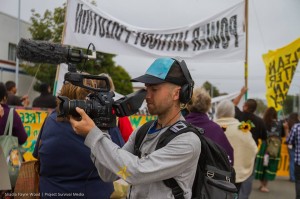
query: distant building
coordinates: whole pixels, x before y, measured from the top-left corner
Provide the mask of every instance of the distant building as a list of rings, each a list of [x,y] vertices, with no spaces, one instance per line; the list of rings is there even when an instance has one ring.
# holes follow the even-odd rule
[[[16,65],[16,52],[18,41],[18,18],[8,15],[4,13],[0,12],[0,22],[1,26],[0,33],[0,81],[5,83],[6,81],[11,80],[15,81]],[[30,102],[32,102],[35,97],[39,95],[39,93],[33,90],[33,86],[35,82],[32,77],[24,73],[20,67],[19,71],[18,86],[18,95],[23,96],[21,95],[29,94]],[[31,35],[28,29],[30,27],[30,23],[20,20],[20,38],[31,38]]]

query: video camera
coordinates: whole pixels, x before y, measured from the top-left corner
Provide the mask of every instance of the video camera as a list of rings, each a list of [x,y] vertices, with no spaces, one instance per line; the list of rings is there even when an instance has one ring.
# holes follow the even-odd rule
[[[79,107],[83,109],[95,123],[98,128],[105,129],[116,126],[116,116],[121,117],[128,116],[138,112],[146,96],[146,90],[142,89],[119,99],[114,101],[113,97],[115,96],[114,92],[110,90],[110,85],[108,77],[102,76],[83,74],[77,72],[74,63],[79,63],[83,60],[96,58],[96,52],[94,47],[92,55],[86,55],[79,49],[74,49],[58,44],[51,43],[43,41],[37,41],[25,39],[20,39],[17,49],[17,54],[18,58],[28,61],[39,63],[50,63],[55,64],[66,63],[68,66],[68,71],[64,77],[64,82],[69,82],[74,85],[84,88],[91,91],[86,100],[71,100],[64,96],[57,96],[60,101],[58,117],[64,117],[71,115],[75,117],[79,117],[79,115],[76,111],[76,107]],[[106,85],[103,87],[98,87],[94,85],[98,85],[102,80],[101,85]]]
[[[110,91],[110,86],[108,77],[103,76],[99,76],[82,74],[75,72],[69,72],[65,74],[64,81],[68,81],[72,84],[92,91],[88,96],[88,100],[70,100],[66,97],[62,96],[57,96],[60,100],[59,111],[59,117],[64,117],[68,115],[71,115],[76,117],[79,116],[75,108],[78,107],[82,108],[91,118],[99,128],[107,128],[116,126],[116,116],[121,117],[128,116],[138,112],[139,108],[143,102],[146,94],[145,88],[121,98],[115,102],[113,98],[115,95],[113,91]],[[90,80],[94,82],[104,81],[106,86],[105,88],[96,88],[85,84],[85,82],[91,82],[86,80]]]

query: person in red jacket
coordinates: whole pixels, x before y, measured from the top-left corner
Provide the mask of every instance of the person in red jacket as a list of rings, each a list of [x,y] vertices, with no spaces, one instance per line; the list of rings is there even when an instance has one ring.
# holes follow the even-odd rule
[[[121,134],[125,142],[127,142],[130,136],[133,131],[133,128],[130,121],[128,117],[127,116],[125,117],[119,117],[118,120],[118,126],[121,132]]]

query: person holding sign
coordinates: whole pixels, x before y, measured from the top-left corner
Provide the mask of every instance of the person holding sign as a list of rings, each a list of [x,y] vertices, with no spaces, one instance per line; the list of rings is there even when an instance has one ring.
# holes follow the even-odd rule
[[[16,85],[14,81],[7,81],[5,84],[7,91],[8,95],[7,99],[7,103],[8,105],[17,106],[22,106],[26,107],[29,106],[30,102],[29,100],[29,96],[27,95],[21,96],[23,97],[16,96],[17,90]]]
[[[234,99],[233,98],[233,102],[235,106],[235,118],[239,120],[241,122],[252,122],[250,123],[254,125],[253,126],[250,131],[254,140],[258,146],[258,141],[259,139],[264,140],[266,140],[267,136],[265,125],[263,121],[259,116],[255,115],[256,107],[257,109],[257,104],[256,100],[252,99],[247,99],[244,103],[242,107],[242,110],[239,109],[238,105],[248,89],[247,87],[243,86],[238,96]],[[252,183],[255,175],[251,175],[248,179],[243,182],[242,182],[239,194],[239,199],[248,199],[250,196],[252,189]]]

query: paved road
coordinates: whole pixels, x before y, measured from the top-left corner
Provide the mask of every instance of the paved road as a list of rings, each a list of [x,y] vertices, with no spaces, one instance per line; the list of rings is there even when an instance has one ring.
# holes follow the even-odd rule
[[[260,183],[258,180],[254,180],[253,185],[253,189],[249,199],[295,199],[295,184],[291,182],[290,182],[288,177],[277,177],[276,180],[269,182],[269,186],[267,187],[271,190],[270,191],[269,193],[263,193],[258,190]]]
[[[260,185],[260,183],[258,180],[254,180],[252,192],[249,199],[295,199],[295,184],[291,182],[290,182],[288,177],[277,177],[276,180],[269,182],[269,186],[267,187],[271,190],[270,191],[269,193],[263,193],[258,190]]]

